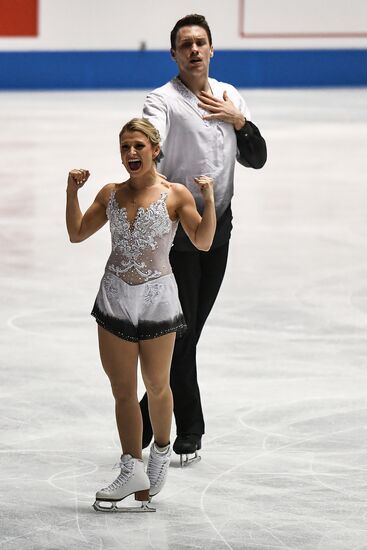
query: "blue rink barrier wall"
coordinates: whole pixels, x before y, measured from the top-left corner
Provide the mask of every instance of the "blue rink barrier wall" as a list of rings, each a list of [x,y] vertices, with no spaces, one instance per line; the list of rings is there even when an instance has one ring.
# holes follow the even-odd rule
[[[25,52],[0,52],[0,90],[115,89],[150,89],[161,85],[177,73],[176,65],[166,51],[29,51]],[[217,50],[211,63],[210,75],[218,79],[229,82],[238,87],[263,88],[367,86],[367,49],[335,49],[331,50]]]

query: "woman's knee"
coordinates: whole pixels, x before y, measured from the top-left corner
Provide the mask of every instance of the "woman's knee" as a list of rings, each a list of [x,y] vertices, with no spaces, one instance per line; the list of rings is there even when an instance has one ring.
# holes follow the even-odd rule
[[[170,393],[170,389],[169,382],[167,381],[145,381],[146,390],[148,395],[148,397],[152,397],[156,399],[162,398],[163,397]]]
[[[130,384],[112,383],[111,381],[111,387],[113,395],[116,401],[123,402],[127,402],[132,401],[137,399],[137,388]]]

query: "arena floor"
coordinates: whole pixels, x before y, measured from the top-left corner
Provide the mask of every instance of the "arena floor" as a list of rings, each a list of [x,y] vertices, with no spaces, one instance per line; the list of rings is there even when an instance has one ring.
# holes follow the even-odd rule
[[[80,198],[85,209],[103,184],[123,179],[117,135],[124,122],[140,114],[145,92],[2,93],[0,104],[1,247],[0,420],[1,493],[0,550],[195,550],[367,550],[367,185],[365,164],[367,155],[367,90],[241,90],[268,144],[269,161],[262,171],[236,168],[235,217],[229,264],[222,290],[202,337],[199,356],[199,375],[206,423],[201,462],[182,469],[175,454],[165,489],[155,500],[156,514],[98,514],[92,510],[95,491],[111,482],[116,473],[111,469],[120,456],[110,386],[100,366],[94,320],[89,315],[110,248],[108,227],[78,246],[68,242],[64,219],[66,176],[71,167],[88,167],[92,175]]]

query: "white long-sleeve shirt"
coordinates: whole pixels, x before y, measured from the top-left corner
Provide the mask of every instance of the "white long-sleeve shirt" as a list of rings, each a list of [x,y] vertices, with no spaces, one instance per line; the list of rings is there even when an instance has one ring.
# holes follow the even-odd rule
[[[215,201],[217,218],[221,217],[230,204],[233,194],[234,171],[237,152],[237,143],[233,125],[219,120],[203,120],[202,116],[210,113],[198,106],[199,99],[176,77],[161,87],[154,90],[146,97],[143,109],[143,117],[148,119],[159,131],[161,138],[161,147],[164,157],[158,164],[158,170],[167,177],[168,181],[182,183],[193,193],[199,212],[203,211],[203,200],[200,191],[194,182],[194,178],[200,175],[210,175],[214,180]],[[251,120],[250,113],[244,100],[237,90],[231,85],[209,78],[209,83],[214,97],[222,99],[225,90],[234,104],[243,114],[247,120]]]
[[[218,120],[206,121],[201,118],[209,113],[198,107],[198,99],[179,79],[176,78],[148,94],[143,109],[143,117],[148,118],[159,131],[161,138],[161,146],[164,156],[158,167],[159,171],[165,175],[169,181],[183,183],[188,187],[195,197],[199,210],[202,208],[203,203],[200,191],[193,181],[194,177],[201,175],[209,175],[215,180],[215,197],[217,216],[221,215],[229,205],[233,194],[234,169],[237,152],[237,143],[233,125]],[[251,120],[249,111],[243,98],[232,85],[209,78],[209,82],[213,95],[218,98],[223,99],[223,92],[227,91],[229,97],[235,105],[244,115],[247,120]]]

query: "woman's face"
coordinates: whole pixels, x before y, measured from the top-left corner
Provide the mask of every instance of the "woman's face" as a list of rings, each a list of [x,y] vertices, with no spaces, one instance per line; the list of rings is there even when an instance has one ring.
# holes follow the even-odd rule
[[[159,154],[159,145],[153,146],[147,136],[141,132],[137,131],[131,132],[124,132],[120,139],[120,150],[122,162],[130,175],[141,175],[155,166],[153,159]]]

